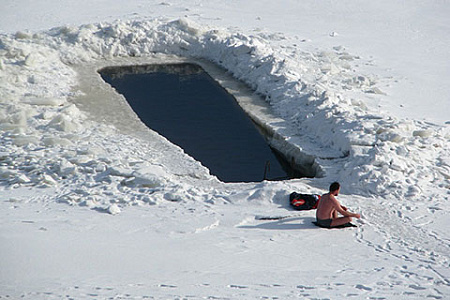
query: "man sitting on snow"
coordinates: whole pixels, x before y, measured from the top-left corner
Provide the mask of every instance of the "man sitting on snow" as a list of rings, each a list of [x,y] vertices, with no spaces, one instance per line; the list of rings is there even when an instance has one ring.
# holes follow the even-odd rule
[[[336,198],[338,196],[340,189],[340,184],[337,182],[330,184],[329,193],[323,195],[320,200],[316,211],[317,225],[323,227],[329,228],[341,226],[351,222],[353,217],[360,218],[360,214],[348,212],[346,207],[342,206]],[[337,217],[339,212],[344,217]]]

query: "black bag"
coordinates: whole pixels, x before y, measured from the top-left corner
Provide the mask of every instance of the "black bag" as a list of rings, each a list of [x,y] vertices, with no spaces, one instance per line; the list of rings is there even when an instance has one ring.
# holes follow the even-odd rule
[[[316,209],[320,200],[321,196],[316,194],[301,194],[294,192],[290,194],[290,205],[296,210],[309,210]]]

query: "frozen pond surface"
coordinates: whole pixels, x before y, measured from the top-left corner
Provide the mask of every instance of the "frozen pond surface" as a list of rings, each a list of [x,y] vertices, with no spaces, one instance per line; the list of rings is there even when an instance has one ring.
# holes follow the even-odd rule
[[[294,171],[282,157],[268,146],[263,136],[252,121],[240,107],[232,96],[206,72],[196,64],[184,63],[181,64],[109,67],[104,68],[99,71],[103,79],[114,87],[119,93],[123,94],[134,111],[145,124],[185,150],[190,155],[209,168],[211,172],[224,182],[248,182],[303,177],[298,172]]]

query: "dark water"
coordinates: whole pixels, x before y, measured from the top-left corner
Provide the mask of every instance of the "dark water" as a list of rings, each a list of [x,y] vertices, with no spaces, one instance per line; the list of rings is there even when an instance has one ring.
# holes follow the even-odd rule
[[[265,179],[274,180],[302,177],[299,173],[292,169],[286,161],[270,148],[256,126],[237,103],[235,99],[200,67],[194,64],[174,64],[172,65],[163,65],[108,67],[99,71],[103,79],[125,97],[132,108],[142,121],[150,128],[164,136],[173,143],[179,145],[187,153],[200,162],[222,181],[227,182],[257,182]]]

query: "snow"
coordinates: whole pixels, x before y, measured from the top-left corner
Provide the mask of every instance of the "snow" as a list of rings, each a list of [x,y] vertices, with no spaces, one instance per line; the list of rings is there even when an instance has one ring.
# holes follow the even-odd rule
[[[444,299],[450,297],[448,217],[450,188],[449,69],[448,48],[450,41],[449,5],[444,2],[363,1],[357,5],[349,1],[245,1],[175,1],[150,3],[146,1],[20,1],[2,1],[0,9],[0,178],[1,208],[0,233],[0,297],[37,299],[84,298],[189,298],[327,298],[338,299],[351,297],[377,299],[427,298]],[[101,80],[96,70],[110,65],[172,62],[193,61],[200,64],[237,97],[242,107],[271,133],[271,144],[300,162],[314,166],[319,177],[277,182],[223,184],[198,162],[157,133],[146,128],[120,95]],[[314,211],[292,212],[287,205],[289,192],[323,193],[335,179],[343,185],[341,201],[352,210],[363,213],[357,229],[325,230],[313,227]],[[258,97],[230,77],[246,83]],[[279,221],[261,217],[285,216]]]

